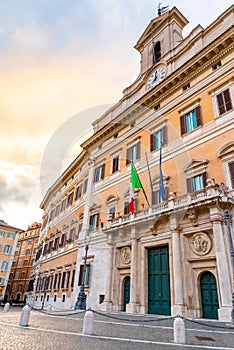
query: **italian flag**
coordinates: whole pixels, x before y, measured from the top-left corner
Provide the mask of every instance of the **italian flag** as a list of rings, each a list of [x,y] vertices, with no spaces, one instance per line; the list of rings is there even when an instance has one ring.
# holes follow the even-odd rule
[[[142,188],[142,185],[135,168],[133,162],[131,165],[131,170],[130,185],[130,189],[129,202],[128,206],[129,212],[134,213],[134,189],[138,188]]]

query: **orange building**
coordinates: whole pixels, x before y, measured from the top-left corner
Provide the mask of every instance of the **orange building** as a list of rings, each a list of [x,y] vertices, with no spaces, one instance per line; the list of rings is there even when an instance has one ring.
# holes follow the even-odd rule
[[[233,140],[234,94],[234,49],[233,16],[234,6],[231,6],[207,28],[195,27],[187,37],[183,38],[183,29],[188,22],[181,12],[175,7],[153,19],[135,45],[141,57],[140,73],[133,84],[125,89],[121,100],[93,123],[94,134],[82,144],[82,151],[75,160],[49,189],[40,207],[44,210],[43,238],[36,273],[35,302],[57,308],[71,308],[75,306],[83,274],[84,264],[87,268],[84,282],[88,305],[94,309],[173,315],[179,314],[190,317],[218,318],[223,321],[230,320],[232,304],[232,263],[229,244],[234,237],[230,221],[223,222],[223,208],[220,203],[225,199],[230,211],[234,184],[234,144]],[[133,162],[144,189],[135,188],[134,195],[135,210],[132,214],[128,210],[131,164]]]
[[[39,241],[41,227],[41,223],[35,222],[25,231],[20,233],[17,242],[16,249],[14,253],[14,257],[12,262],[10,274],[8,282],[7,289],[8,301],[15,302],[25,302],[28,294],[30,291],[30,274],[35,261],[36,256],[37,252],[37,248]]]
[[[6,300],[8,299],[7,288],[8,278],[9,280],[11,266],[15,252],[18,235],[24,231],[20,229],[7,224],[4,220],[0,220],[0,301],[2,300]]]

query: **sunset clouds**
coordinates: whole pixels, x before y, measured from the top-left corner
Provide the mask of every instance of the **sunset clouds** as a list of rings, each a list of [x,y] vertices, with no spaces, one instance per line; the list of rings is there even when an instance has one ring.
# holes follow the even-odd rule
[[[152,18],[156,16],[157,3],[151,0],[131,0],[127,1],[97,0],[10,0],[0,1],[0,127],[0,218],[11,224],[24,229],[33,222],[41,220],[41,212],[39,206],[47,186],[54,180],[75,155],[72,146],[91,127],[91,122],[99,116],[101,112],[121,98],[123,89],[132,83],[139,74],[140,55],[132,48]],[[233,3],[229,0],[217,1],[175,1],[169,0],[162,5],[177,6],[190,22],[185,34],[200,22],[205,28]],[[60,142],[60,132],[63,127],[68,131]],[[41,189],[41,176],[50,177]]]

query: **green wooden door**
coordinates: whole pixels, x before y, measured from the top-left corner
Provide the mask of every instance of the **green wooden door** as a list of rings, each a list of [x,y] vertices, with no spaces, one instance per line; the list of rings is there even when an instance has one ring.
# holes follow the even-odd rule
[[[214,319],[218,319],[218,310],[219,306],[218,299],[217,291],[216,280],[213,274],[209,272],[204,272],[201,277],[200,284],[201,289],[202,309],[202,314],[204,318]]]
[[[130,277],[126,277],[124,281],[124,292],[123,299],[124,297],[123,307],[123,311],[126,311],[126,304],[128,304],[130,300]]]
[[[152,248],[148,250],[148,312],[154,314],[167,315],[171,314],[170,286],[169,258],[168,245],[156,248]]]

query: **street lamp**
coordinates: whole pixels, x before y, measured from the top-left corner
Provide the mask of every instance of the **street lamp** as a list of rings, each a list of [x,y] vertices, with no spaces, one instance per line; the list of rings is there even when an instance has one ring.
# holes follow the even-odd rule
[[[86,272],[87,266],[87,257],[89,246],[89,244],[87,240],[86,239],[88,236],[90,239],[90,233],[88,232],[85,237],[85,249],[84,266],[82,276],[82,281],[80,289],[75,306],[75,310],[86,310],[86,301],[87,297],[85,293],[85,287],[84,289],[85,283]]]
[[[232,303],[231,320],[233,325],[234,323],[234,251],[232,235],[231,226],[232,217],[231,212],[232,207],[233,209],[234,202],[234,198],[230,193],[227,186],[223,183],[219,186],[219,194],[216,201],[218,208],[222,211],[224,215],[223,216],[224,221],[227,225],[229,240],[230,247],[230,251],[232,266],[232,276],[233,282],[232,299]]]

